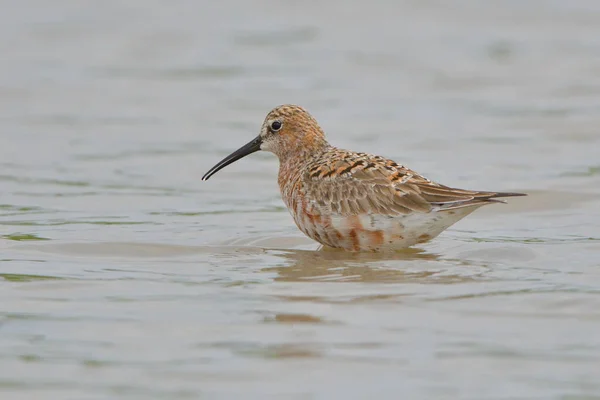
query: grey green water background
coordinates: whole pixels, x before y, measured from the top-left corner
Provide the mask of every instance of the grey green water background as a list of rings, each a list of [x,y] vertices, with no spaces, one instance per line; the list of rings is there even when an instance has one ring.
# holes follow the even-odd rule
[[[600,387],[600,3],[593,1],[276,1],[1,1],[0,43],[0,399],[388,398],[423,399],[599,399]],[[339,147],[386,155],[444,184],[475,189],[527,191],[531,196],[476,212],[434,241],[408,253],[390,256],[325,253],[297,230],[278,196],[275,156],[259,153],[225,169],[206,183],[199,177],[221,158],[256,135],[265,113],[282,102],[307,106]]]

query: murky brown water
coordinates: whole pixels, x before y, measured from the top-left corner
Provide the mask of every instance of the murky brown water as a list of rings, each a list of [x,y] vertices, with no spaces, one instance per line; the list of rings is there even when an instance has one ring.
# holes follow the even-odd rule
[[[0,18],[0,272],[0,388],[1,399],[367,398],[446,399],[589,399],[600,398],[600,3],[593,1],[403,1],[345,2],[44,1],[5,2]],[[265,113],[280,103],[298,103],[311,110],[337,146],[386,155],[446,184],[475,189],[526,191],[532,195],[476,212],[431,243],[394,256],[322,252],[297,230],[280,199],[276,182],[277,160],[270,154],[255,154],[202,183],[199,177],[224,156],[256,135]]]

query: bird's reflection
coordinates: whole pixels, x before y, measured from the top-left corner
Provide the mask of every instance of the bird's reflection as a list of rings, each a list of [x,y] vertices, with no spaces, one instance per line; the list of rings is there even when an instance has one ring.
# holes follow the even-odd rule
[[[448,267],[466,263],[464,260],[441,259],[440,255],[415,248],[410,248],[401,252],[387,253],[352,253],[327,249],[321,249],[317,251],[297,250],[283,250],[275,254],[284,260],[281,265],[265,268],[261,271],[268,272],[277,272],[278,276],[273,280],[291,282],[312,280],[316,281],[339,282],[362,282],[381,283],[416,282],[449,283],[471,281],[474,277],[455,274],[443,273]]]

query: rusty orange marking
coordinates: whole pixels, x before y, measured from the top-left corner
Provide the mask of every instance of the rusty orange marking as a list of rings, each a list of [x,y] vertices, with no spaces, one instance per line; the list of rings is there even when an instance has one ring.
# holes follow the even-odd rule
[[[335,234],[337,239],[341,241],[342,239],[343,241],[343,235],[337,230],[333,230],[333,231]]]
[[[316,225],[321,225],[322,223],[322,219],[320,214],[314,214],[313,216],[313,220]]]
[[[360,220],[359,216],[355,215],[348,217],[348,222],[351,227],[356,230],[360,231],[364,230],[364,228]]]
[[[377,230],[379,231],[371,231],[370,234],[372,242],[374,246],[379,246],[383,244],[384,238],[384,232],[381,230]]]
[[[305,216],[308,220],[314,227],[315,224],[315,218],[312,214],[308,213],[305,212]]]

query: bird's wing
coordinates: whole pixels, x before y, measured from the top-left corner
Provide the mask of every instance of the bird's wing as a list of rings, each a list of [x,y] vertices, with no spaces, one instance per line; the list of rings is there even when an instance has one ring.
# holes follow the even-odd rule
[[[385,158],[361,153],[345,153],[346,157],[337,157],[336,162],[318,162],[311,166],[302,178],[304,193],[321,210],[345,215],[368,214],[403,215],[414,213],[427,213],[434,209],[453,209],[495,202],[494,197],[502,197],[520,194],[471,191],[452,188],[435,183],[411,170]]]

